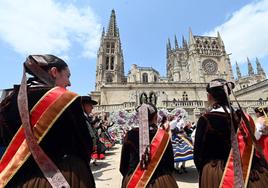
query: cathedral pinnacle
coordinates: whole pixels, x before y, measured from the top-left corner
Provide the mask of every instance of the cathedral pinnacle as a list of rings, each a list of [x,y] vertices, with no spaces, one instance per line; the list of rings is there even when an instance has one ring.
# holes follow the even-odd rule
[[[105,28],[103,26],[102,37],[102,39],[105,35]]]
[[[187,42],[182,34],[182,40],[183,48],[187,48]]]
[[[175,34],[175,48],[179,48],[177,38]]]
[[[109,25],[107,33],[107,36],[111,36],[116,37],[118,36],[118,31],[116,23],[116,19],[115,10],[113,9],[111,13]]]
[[[254,71],[251,63],[248,57],[247,56],[248,68],[248,74],[249,76],[254,75]]]
[[[236,70],[238,79],[241,78],[241,74],[237,61],[236,63]]]
[[[194,40],[194,39],[191,28],[189,28],[189,46],[193,45],[195,43]]]
[[[167,54],[167,58],[168,57],[171,50],[170,38],[169,40],[169,37],[166,45],[167,49],[167,53],[166,51]]]
[[[168,37],[167,47],[167,51],[170,51],[171,50],[171,46],[170,39]]]
[[[219,32],[217,32],[217,37],[219,41],[219,44],[221,44],[221,46],[224,46],[224,44]]]
[[[256,62],[257,70],[257,74],[261,75],[265,74],[265,73],[260,63],[258,58],[256,56]]]

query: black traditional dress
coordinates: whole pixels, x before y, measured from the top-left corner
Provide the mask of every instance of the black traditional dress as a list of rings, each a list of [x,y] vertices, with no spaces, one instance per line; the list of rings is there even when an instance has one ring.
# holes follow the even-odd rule
[[[128,132],[124,139],[124,143],[122,148],[120,166],[120,171],[123,177],[122,186],[124,188],[126,187],[130,178],[139,162],[139,130],[138,128],[134,128]],[[168,188],[173,188],[178,187],[176,181],[172,175],[172,172],[174,167],[174,163],[173,152],[171,143],[170,141],[163,156],[147,186],[148,187],[161,188],[159,187]],[[158,130],[157,129],[150,129],[149,135],[150,137],[150,142]]]
[[[227,161],[231,147],[231,138],[230,119],[221,108],[212,112],[207,113],[199,118],[197,125],[195,137],[194,148],[194,162],[196,166],[199,173],[199,186],[202,188],[218,188],[220,184]],[[254,155],[251,168],[248,185],[247,187],[266,187],[268,184],[268,171],[257,157],[258,156]],[[235,128],[237,129],[237,123]]]
[[[89,164],[89,157],[91,153],[92,144],[83,113],[80,100],[75,100],[69,105],[56,121],[41,142],[40,145],[43,150],[56,165],[68,182],[71,187],[79,187],[83,188],[90,187],[95,187],[95,183]],[[11,188],[18,187],[30,188],[35,187],[51,187],[34,160],[31,155],[15,175],[6,186]],[[9,143],[21,124],[18,108],[17,101],[18,88],[15,88],[14,92],[8,101],[9,104],[7,106],[4,113],[5,123],[4,127],[1,127],[2,135],[4,135],[3,139],[5,144]],[[28,99],[29,109],[31,109],[37,102],[50,88],[47,88],[35,86],[34,88],[28,88]]]

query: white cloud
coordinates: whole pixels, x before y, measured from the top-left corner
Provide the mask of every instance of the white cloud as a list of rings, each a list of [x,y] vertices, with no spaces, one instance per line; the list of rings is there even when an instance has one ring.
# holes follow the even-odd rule
[[[4,41],[12,47],[13,47],[15,51],[23,55],[35,53],[54,53],[63,56],[68,56],[68,54],[74,46],[78,48],[83,48],[79,52],[85,57],[91,58],[96,56],[96,51],[98,47],[101,30],[96,16],[90,7],[82,8],[77,7],[72,4],[61,4],[51,0],[4,0],[0,0],[0,10],[1,14],[0,19],[0,40]]]
[[[227,53],[232,53],[231,58],[232,63],[238,62],[239,63],[246,63],[246,57],[249,57],[251,59],[255,59],[255,57],[262,58],[268,55],[268,23],[267,25],[268,17],[268,0],[261,0],[263,1],[254,2],[243,7],[239,10],[233,13],[231,17],[223,24],[217,27],[211,31],[207,33],[207,35],[216,36],[215,32],[219,31],[225,45]]]

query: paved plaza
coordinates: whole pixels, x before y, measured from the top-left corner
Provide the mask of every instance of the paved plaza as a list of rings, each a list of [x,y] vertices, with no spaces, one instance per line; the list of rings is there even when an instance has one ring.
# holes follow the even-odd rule
[[[103,160],[98,161],[97,166],[92,165],[91,163],[91,168],[95,179],[96,185],[97,188],[117,188],[121,187],[122,176],[121,175],[119,171],[120,156],[121,150],[121,146],[120,144],[116,144],[111,150],[106,152],[106,158]],[[180,188],[198,188],[198,176],[197,172],[193,163],[193,161],[187,161],[186,165],[188,172],[184,174],[182,174],[174,173],[174,175],[178,184]]]

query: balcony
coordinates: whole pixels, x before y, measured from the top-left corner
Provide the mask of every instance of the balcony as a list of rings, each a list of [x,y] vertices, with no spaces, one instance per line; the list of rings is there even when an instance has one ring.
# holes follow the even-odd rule
[[[167,109],[182,108],[186,108],[184,109],[191,108],[205,108],[206,106],[207,101],[200,101],[194,100],[192,101],[174,101],[176,102],[172,101],[163,101],[164,106],[162,107],[166,107]]]
[[[124,110],[129,111],[134,111],[136,107],[135,104],[135,102],[125,102],[121,104],[106,105],[102,105],[96,106],[94,108],[94,112],[107,112],[120,111]]]
[[[171,110],[177,108],[183,108],[187,110],[200,109],[204,109],[208,106],[207,101],[195,100],[191,101],[167,101],[157,102],[160,103],[156,106],[159,108],[165,108],[169,110]],[[125,102],[121,104],[106,105],[96,106],[94,108],[94,112],[105,112],[120,111],[124,110],[129,111],[134,111],[136,107],[136,103],[134,102]],[[261,106],[268,106],[268,100],[240,100],[239,103],[241,107],[245,109],[250,108],[254,109],[255,108]],[[234,107],[237,108],[239,107],[235,101],[230,101],[232,102]]]

